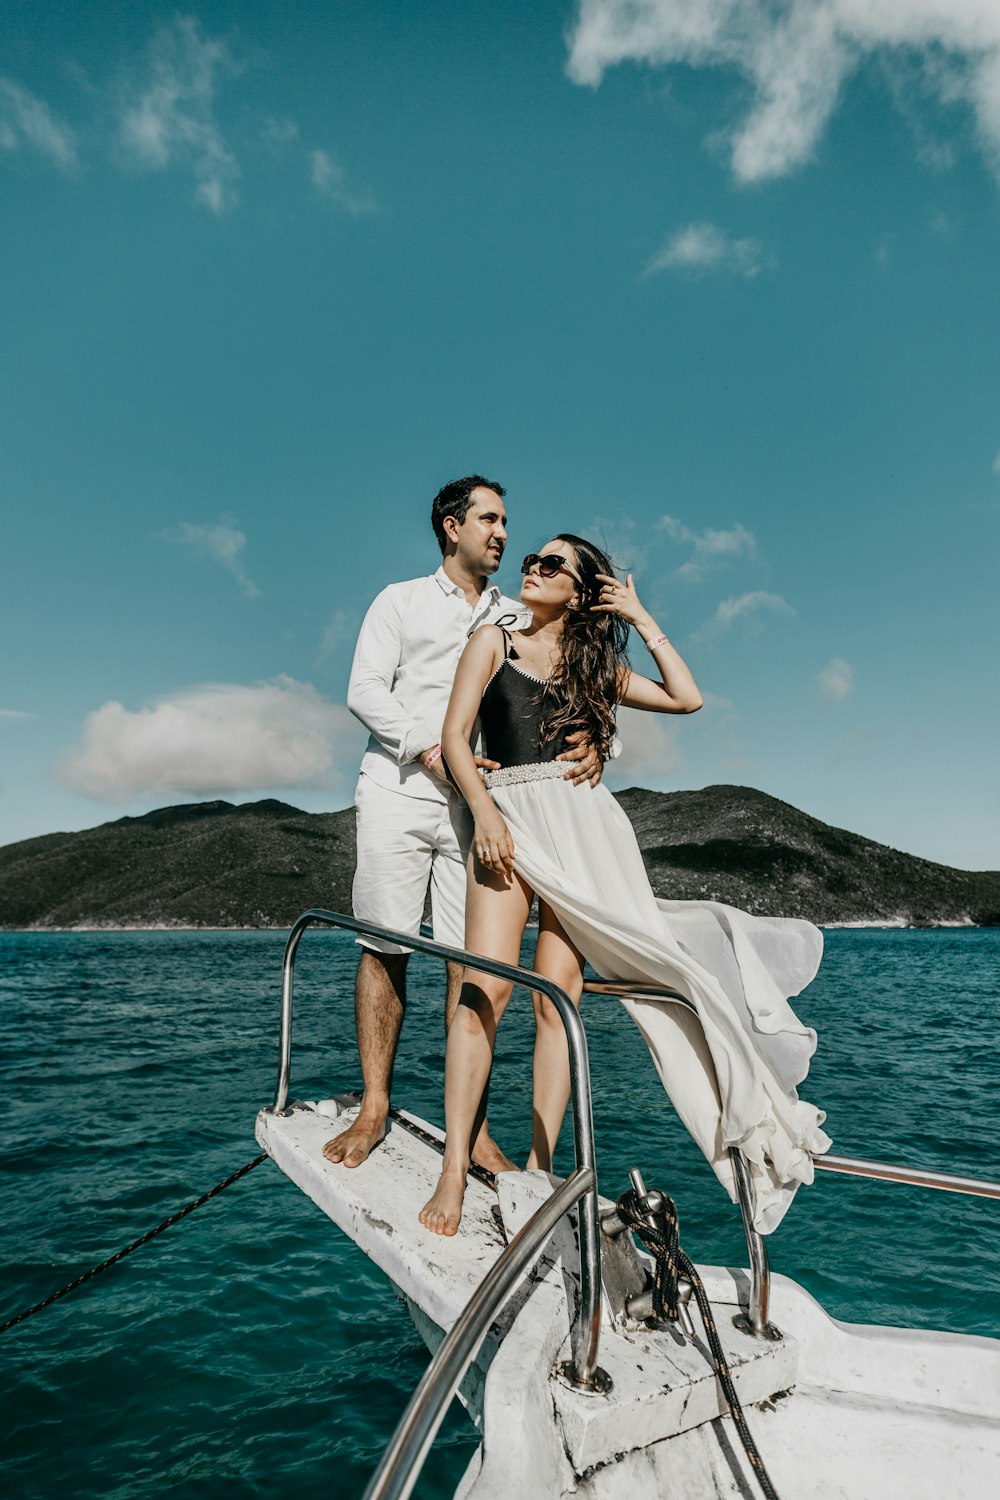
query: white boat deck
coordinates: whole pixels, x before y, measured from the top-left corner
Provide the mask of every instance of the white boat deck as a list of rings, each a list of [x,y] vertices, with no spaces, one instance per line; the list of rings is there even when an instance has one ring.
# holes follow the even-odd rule
[[[606,1302],[599,1360],[614,1384],[608,1396],[579,1391],[554,1373],[568,1352],[569,1325],[580,1282],[575,1224],[565,1219],[492,1328],[460,1392],[484,1437],[455,1500],[507,1500],[520,1495],[602,1500],[700,1500],[757,1495],[695,1312],[696,1338],[613,1320]],[[794,1281],[773,1277],[771,1314],[784,1336],[774,1344],[738,1332],[731,1323],[747,1291],[747,1272],[700,1266],[740,1399],[782,1500],[974,1500],[1000,1492],[1000,1342],[990,1339],[837,1324]],[[285,1115],[259,1114],[256,1137],[282,1170],[377,1263],[406,1299],[418,1328],[433,1348],[453,1324],[507,1241],[552,1189],[542,1173],[505,1173],[492,1188],[470,1180],[460,1234],[448,1239],[427,1234],[416,1217],[438,1179],[440,1130],[404,1114],[424,1139],[393,1121],[385,1140],[360,1169],[328,1164],[321,1148],[356,1116],[356,1099],[346,1095],[337,1119],[297,1102]]]
[[[498,1195],[475,1179],[469,1182],[461,1234],[450,1238],[431,1235],[420,1224],[417,1215],[437,1184],[441,1158],[435,1150],[390,1119],[385,1140],[360,1169],[330,1164],[321,1154],[324,1144],[347,1128],[358,1115],[354,1096],[343,1096],[337,1119],[318,1113],[314,1107],[296,1102],[284,1117],[261,1112],[256,1125],[257,1139],[279,1167],[388,1275],[398,1289],[441,1329],[449,1329],[505,1245],[504,1237],[493,1212]],[[420,1129],[443,1141],[442,1133],[424,1121],[408,1116]]]

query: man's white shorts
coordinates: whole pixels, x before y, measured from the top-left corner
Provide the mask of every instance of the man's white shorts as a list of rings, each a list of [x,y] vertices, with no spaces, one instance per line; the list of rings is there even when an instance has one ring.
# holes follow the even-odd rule
[[[362,773],[356,791],[357,863],[353,886],[353,915],[393,930],[418,936],[429,882],[435,939],[451,946],[464,947],[466,872],[473,827],[468,807],[457,794],[450,794],[445,801],[422,799],[384,787]],[[412,951],[402,946],[363,935],[356,941],[377,952],[400,953]]]

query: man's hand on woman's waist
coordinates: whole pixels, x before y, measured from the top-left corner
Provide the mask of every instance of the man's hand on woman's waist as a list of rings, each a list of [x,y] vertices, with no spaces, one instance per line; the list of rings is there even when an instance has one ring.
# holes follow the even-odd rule
[[[574,784],[580,784],[586,781],[592,787],[596,787],[602,778],[603,765],[589,736],[584,729],[565,736],[568,743],[574,748],[562,752],[556,759],[571,763],[563,779],[569,780]]]

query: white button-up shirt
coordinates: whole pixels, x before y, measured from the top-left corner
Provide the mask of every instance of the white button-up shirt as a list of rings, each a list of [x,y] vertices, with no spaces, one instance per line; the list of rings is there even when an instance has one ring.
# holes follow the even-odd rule
[[[388,586],[373,600],[362,625],[355,652],[347,695],[348,707],[372,735],[361,765],[362,772],[385,787],[424,799],[443,800],[450,794],[447,785],[423,767],[418,757],[439,742],[457,665],[468,639],[481,624],[514,615],[518,629],[529,621],[530,613],[521,603],[504,596],[495,585],[488,585],[474,608],[469,606],[462,588],[451,580],[441,566],[434,574]]]

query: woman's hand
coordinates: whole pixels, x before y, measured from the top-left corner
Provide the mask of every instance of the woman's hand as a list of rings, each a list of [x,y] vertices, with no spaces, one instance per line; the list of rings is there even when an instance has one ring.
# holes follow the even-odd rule
[[[514,845],[506,822],[493,806],[475,817],[473,845],[478,859],[485,868],[496,874],[509,874],[513,873]]]
[[[625,584],[610,575],[596,574],[596,579],[601,585],[598,602],[591,606],[591,611],[617,614],[642,633],[644,629],[655,625],[651,617],[641,604],[635,589],[632,574],[627,575]]]

